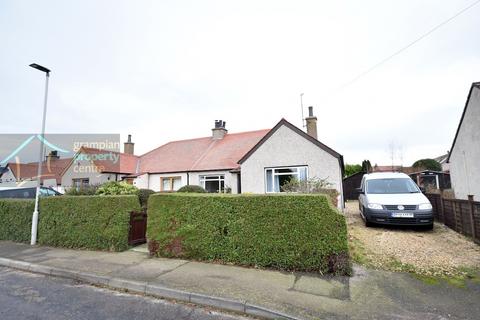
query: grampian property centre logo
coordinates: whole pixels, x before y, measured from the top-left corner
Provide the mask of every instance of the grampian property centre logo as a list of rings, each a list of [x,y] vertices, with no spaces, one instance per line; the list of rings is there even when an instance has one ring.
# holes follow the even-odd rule
[[[120,154],[120,134],[46,134],[42,137],[38,134],[0,134],[0,185],[8,183],[37,179],[38,162],[40,154],[40,148],[43,142],[41,158],[42,168],[42,181],[49,179],[56,180],[58,184],[64,171],[68,170],[72,177],[82,178],[87,175],[98,175],[103,172],[119,172],[121,159]]]

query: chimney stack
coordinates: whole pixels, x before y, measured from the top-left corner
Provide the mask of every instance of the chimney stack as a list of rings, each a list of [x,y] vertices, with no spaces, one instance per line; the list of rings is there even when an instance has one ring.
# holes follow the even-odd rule
[[[58,154],[57,150],[52,150],[46,157],[46,161],[48,162],[52,161],[57,160],[61,157],[58,156]]]
[[[133,155],[134,153],[134,144],[131,140],[131,136],[129,133],[127,142],[124,143],[124,153]]]
[[[317,134],[317,116],[316,118],[313,114],[313,106],[309,106],[308,108],[309,114],[307,118],[305,118],[307,130],[307,134],[316,139],[318,139]]]
[[[227,133],[228,132],[225,127],[226,123],[225,121],[219,120],[215,120],[215,126],[212,130],[212,139],[223,139],[224,137]]]

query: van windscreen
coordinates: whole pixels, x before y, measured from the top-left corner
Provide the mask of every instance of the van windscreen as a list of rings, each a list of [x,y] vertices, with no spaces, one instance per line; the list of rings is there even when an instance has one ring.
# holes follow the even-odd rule
[[[421,192],[416,185],[411,179],[405,178],[392,178],[390,179],[377,179],[367,180],[367,193],[372,194],[395,194],[412,193],[416,193]]]

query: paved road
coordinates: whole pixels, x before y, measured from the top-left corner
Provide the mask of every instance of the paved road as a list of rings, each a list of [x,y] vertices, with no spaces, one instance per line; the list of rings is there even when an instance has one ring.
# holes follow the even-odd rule
[[[7,268],[0,267],[0,319],[4,320],[43,319],[66,319],[70,320],[79,319],[85,320],[90,319],[98,320],[105,319],[123,319],[127,320],[142,319],[181,320],[179,319],[191,320],[202,319],[221,320],[248,319],[244,317],[229,315],[193,306],[140,296],[120,293],[83,284],[70,280],[27,273]]]

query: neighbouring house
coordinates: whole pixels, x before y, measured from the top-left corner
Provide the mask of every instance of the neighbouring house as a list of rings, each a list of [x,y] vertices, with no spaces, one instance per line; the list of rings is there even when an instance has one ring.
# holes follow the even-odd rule
[[[9,162],[2,170],[0,177],[0,187],[5,186],[3,187],[20,186],[18,185],[27,186],[34,186],[36,182],[38,173],[38,162],[25,163]],[[42,169],[41,184],[47,187],[51,187],[57,190],[61,189],[61,175],[66,166],[70,163],[71,158],[60,159],[56,151],[51,151],[46,157],[45,161],[42,162]]]
[[[451,182],[456,198],[463,199],[467,199],[468,195],[473,195],[477,200],[480,199],[480,82],[472,83],[463,111],[447,161],[450,165]]]
[[[4,187],[15,186],[16,184],[16,179],[13,173],[8,164],[4,165],[6,166],[0,166],[0,187]]]
[[[344,199],[347,200],[357,200],[359,195],[357,191],[357,188],[359,188],[361,184],[362,179],[365,174],[365,172],[358,172],[356,173],[351,175],[343,179],[343,191]]]
[[[91,185],[99,185],[109,181],[120,181],[124,180],[133,184],[133,178],[127,180],[126,177],[131,175],[138,171],[139,157],[132,154],[134,150],[130,135],[128,140],[124,145],[124,149],[127,153],[85,147],[81,147],[62,172],[61,177],[61,183],[64,188],[79,188]]]
[[[446,154],[439,156],[433,159],[439,163],[440,163],[443,172],[449,172],[450,165],[449,164],[447,161],[449,154],[449,152],[446,153]]]

